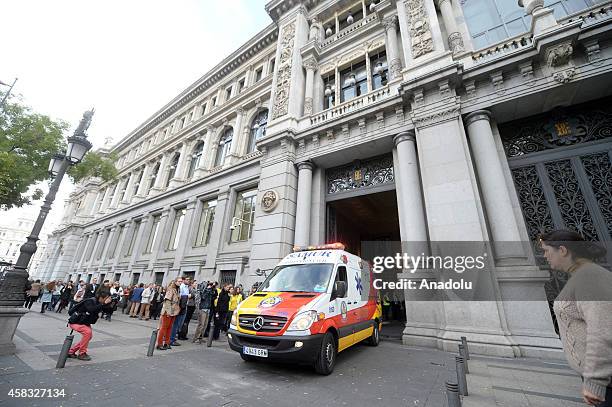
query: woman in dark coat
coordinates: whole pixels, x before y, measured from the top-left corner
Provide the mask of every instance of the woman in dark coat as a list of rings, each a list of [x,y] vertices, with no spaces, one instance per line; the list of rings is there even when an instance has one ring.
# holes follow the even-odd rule
[[[70,281],[62,288],[60,296],[60,303],[56,311],[57,313],[61,313],[61,312],[64,308],[68,306],[70,300],[73,296],[74,294],[73,285],[71,281]]]

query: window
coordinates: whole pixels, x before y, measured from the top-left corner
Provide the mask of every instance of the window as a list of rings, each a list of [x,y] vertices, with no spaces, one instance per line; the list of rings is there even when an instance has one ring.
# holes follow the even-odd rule
[[[180,241],[180,237],[182,230],[184,219],[186,212],[186,208],[182,208],[175,211],[175,215],[167,248],[169,250],[176,250]]]
[[[201,106],[201,116],[203,116],[206,112],[207,107],[207,103],[205,101]]]
[[[182,119],[181,117],[179,124],[180,122],[179,126],[178,130],[179,128],[179,130],[183,128],[185,124],[186,119],[184,116]]]
[[[225,100],[229,100],[232,96],[232,88],[231,86],[227,88],[226,87],[225,94]]]
[[[251,125],[249,140],[248,148],[247,153],[255,151],[256,145],[257,140],[265,136],[265,132],[267,124],[268,116],[268,110],[266,109],[258,113],[254,119]]]
[[[341,102],[344,102],[356,97],[366,94],[368,90],[367,87],[367,74],[365,60],[340,73],[341,83]]]
[[[132,280],[131,284],[134,285],[138,284],[140,277],[140,273],[133,273],[132,276]]]
[[[220,286],[222,286],[226,284],[230,284],[234,285],[235,284],[236,276],[236,270],[221,270],[220,273]]]
[[[135,220],[132,234],[130,238],[126,252],[126,256],[130,256],[132,254],[135,244],[141,225],[141,220]]]
[[[131,195],[134,196],[137,194],[138,190],[144,174],[144,171],[140,171],[139,174],[136,175],[136,180],[133,185],[132,188]]]
[[[180,153],[176,153],[174,156],[170,166],[170,168],[166,182],[165,187],[168,187],[172,179],[175,177],[176,173],[176,169],[177,169],[180,157]]]
[[[203,153],[204,146],[204,142],[200,141],[196,145],[193,150],[192,157],[189,168],[187,178],[191,179],[194,175],[196,169],[199,168]]]
[[[110,231],[111,230],[107,229],[101,232],[102,238],[96,252],[96,260],[100,260],[107,242]]]
[[[189,111],[188,117],[188,121],[191,122],[193,118],[193,111],[191,111],[190,113]]]
[[[374,56],[370,56],[370,62],[372,79],[372,83],[373,89],[377,89],[387,84],[388,72],[388,68],[386,54],[384,51]]]
[[[156,272],[155,275],[155,284],[158,285],[162,285],[164,277],[165,272]]]
[[[99,233],[95,233],[92,239],[90,239],[90,244],[87,249],[87,253],[86,258],[87,261],[91,260],[94,248],[96,245],[98,239]]]
[[[78,263],[82,261],[89,243],[90,243],[91,239],[91,235],[88,235],[88,236],[84,238],[82,245],[79,249],[80,255],[78,259]],[[6,254],[8,254],[10,247],[12,244],[11,242],[11,244],[7,250]]]
[[[245,80],[243,77],[238,83],[237,93],[241,93],[245,86]]]
[[[148,187],[146,193],[148,193],[155,185],[156,180],[158,176],[160,169],[160,163],[156,163],[156,164],[153,169],[150,179]]]
[[[335,76],[327,77],[324,81],[324,109],[329,109],[335,105],[335,88],[336,90],[335,81]]]
[[[261,67],[255,71],[255,82],[259,82],[262,78],[262,76],[263,68]]]
[[[116,249],[123,236],[125,229],[125,225],[119,225],[114,237],[111,242],[108,253],[108,258],[109,260],[114,259],[115,255]]]
[[[347,291],[348,293],[348,285],[347,270],[345,266],[339,266],[337,270],[336,278],[334,284],[334,290],[335,288],[335,282],[340,281],[342,281],[346,283]]]
[[[194,245],[197,247],[202,246],[206,246],[209,242],[215,214],[215,209],[217,204],[217,200],[211,200],[203,203],[196,238]]]
[[[245,241],[251,238],[252,233],[254,218],[256,201],[257,189],[247,191],[238,193],[235,206],[234,217],[232,221],[233,228],[231,240],[235,242],[240,241]]]
[[[99,192],[99,193],[95,203],[93,212],[94,214],[100,210],[102,205],[105,192],[105,190],[103,190]]]
[[[269,73],[271,76],[274,72],[275,66],[275,60],[274,58],[270,60],[269,67]]]
[[[216,96],[212,98],[212,104],[213,108],[215,106],[217,106],[217,98]]]
[[[230,151],[233,135],[233,128],[229,127],[224,132],[219,142],[217,149],[215,160],[215,167],[223,165],[226,158]]]
[[[154,215],[152,219],[152,223],[146,247],[144,253],[151,253],[157,239],[159,226],[161,218],[161,215]]]

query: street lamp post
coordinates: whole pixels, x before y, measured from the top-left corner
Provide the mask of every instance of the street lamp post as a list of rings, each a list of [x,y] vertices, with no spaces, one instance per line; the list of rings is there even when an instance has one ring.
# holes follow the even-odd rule
[[[50,175],[54,178],[40,211],[31,233],[20,249],[20,254],[14,266],[4,273],[0,282],[0,355],[14,353],[15,347],[12,340],[16,328],[20,319],[27,311],[23,306],[25,298],[25,287],[29,275],[27,271],[30,261],[37,248],[36,243],[39,239],[39,235],[63,178],[69,167],[79,163],[93,145],[87,140],[85,132],[90,125],[94,110],[85,112],[73,136],[67,138],[68,146],[65,154],[57,154],[52,158],[49,168]]]

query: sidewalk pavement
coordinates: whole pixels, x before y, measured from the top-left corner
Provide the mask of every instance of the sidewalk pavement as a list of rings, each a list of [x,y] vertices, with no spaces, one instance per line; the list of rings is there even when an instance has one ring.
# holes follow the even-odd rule
[[[363,345],[354,346],[339,355],[335,371],[331,376],[320,376],[307,367],[242,361],[238,354],[230,350],[224,336],[210,348],[187,341],[169,351],[155,351],[154,357],[145,357],[152,330],[156,327],[157,321],[141,321],[116,313],[111,323],[100,319],[94,326],[94,333],[89,352],[94,359],[90,362],[68,359],[65,369],[54,369],[65,336],[71,331],[66,326],[66,314],[31,312],[22,318],[15,337],[18,354],[0,358],[0,406],[63,406],[104,405],[165,406],[194,402],[206,406],[348,406],[415,406],[446,407],[445,381],[455,376],[454,353],[404,346],[401,341],[387,338],[376,348]],[[486,358],[472,355],[468,380],[469,396],[462,399],[464,407],[505,406],[513,407],[532,406],[583,406],[580,400],[580,378],[564,364],[528,359]],[[60,399],[42,398],[36,399],[10,398],[7,392],[12,388],[64,388],[67,396]],[[195,326],[192,320],[190,327],[191,335]]]

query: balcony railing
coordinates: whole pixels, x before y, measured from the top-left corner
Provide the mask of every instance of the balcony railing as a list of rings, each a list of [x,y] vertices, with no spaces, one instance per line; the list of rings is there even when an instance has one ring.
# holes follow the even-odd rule
[[[388,86],[376,90],[359,97],[354,98],[339,105],[315,114],[311,115],[310,120],[310,125],[315,125],[338,117],[359,109],[376,103],[390,96],[391,92]]]
[[[509,39],[486,48],[481,49],[474,52],[473,51],[472,58],[475,64],[479,64],[499,57],[526,47],[530,47],[533,43],[530,33],[525,33]]]
[[[573,22],[581,19],[584,21],[583,26],[587,26],[596,23],[600,21],[605,20],[612,18],[612,1],[609,1],[603,4],[598,4],[590,8],[571,15],[567,16],[559,20],[560,24],[565,24]]]
[[[350,35],[373,22],[378,21],[377,13],[373,13],[368,15],[367,15],[362,19],[352,24],[335,34],[321,41],[320,48],[322,49],[332,44],[337,41]]]

